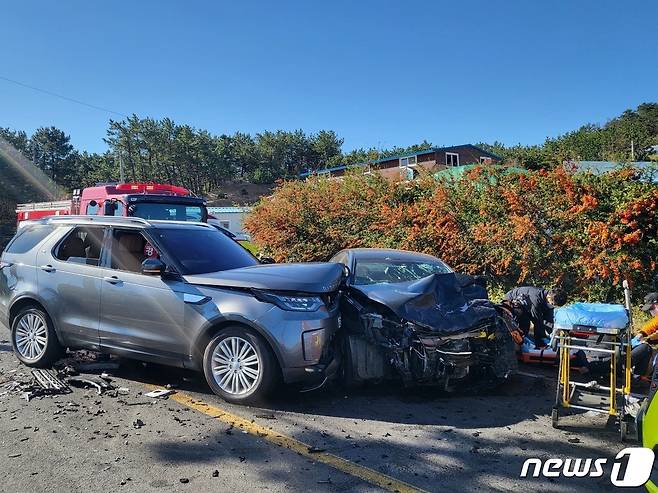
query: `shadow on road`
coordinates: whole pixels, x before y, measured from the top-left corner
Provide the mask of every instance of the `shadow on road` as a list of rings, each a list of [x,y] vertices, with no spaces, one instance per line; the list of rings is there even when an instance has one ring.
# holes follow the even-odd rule
[[[548,380],[517,377],[500,390],[483,395],[444,395],[429,389],[406,390],[393,385],[378,385],[347,393],[335,386],[302,395],[288,388],[261,408],[276,415],[275,428],[305,443],[430,491],[453,489],[457,491],[514,491],[540,489],[546,491],[604,491],[610,489],[609,471],[601,478],[520,479],[519,474],[526,458],[531,457],[608,457],[599,447],[573,441],[572,432],[617,440],[617,433],[601,423],[551,431],[539,425],[533,434],[533,423],[550,412],[554,388]],[[202,443],[162,444],[154,447],[153,455],[163,462],[213,461],[219,458],[241,455],[256,465],[271,459],[270,453],[285,453],[280,449],[269,447],[270,452],[234,442],[224,423],[208,437],[208,442],[218,444],[210,454]],[[175,384],[180,391],[204,394],[201,398],[218,406],[232,408],[213,395],[199,374],[151,365],[123,377],[158,385]],[[260,472],[264,480],[284,482],[294,491],[307,491],[313,486],[303,483],[303,471],[292,479],[282,468],[263,468]],[[335,473],[333,478],[343,478],[343,487],[337,483],[329,489],[339,491],[349,488],[347,479]],[[246,416],[254,414],[252,408],[234,408],[236,413]],[[523,434],[511,432],[523,421]],[[346,423],[333,418],[348,418]],[[236,430],[231,435],[239,435],[244,436]]]
[[[457,394],[449,394],[430,387],[423,387],[406,389],[396,383],[373,385],[347,391],[336,384],[328,384],[323,388],[303,394],[294,388],[285,386],[273,397],[260,405],[263,410],[342,418],[363,419],[413,425],[439,425],[472,428],[485,428],[511,426],[517,423],[549,414],[553,402],[554,388],[551,383],[542,378],[536,379],[515,375],[500,388],[469,393],[468,388]],[[154,385],[174,385],[178,390],[205,394],[208,400],[218,402],[220,406],[226,405],[219,397],[215,396],[207,385],[202,374],[192,371],[122,360],[122,365],[117,376]]]
[[[231,406],[212,394],[201,373],[122,359],[118,370],[110,371],[115,377],[151,385],[173,385],[178,390],[247,418],[315,447],[430,491],[442,490],[467,491],[605,491],[611,488],[608,473],[601,478],[560,478],[554,482],[547,479],[518,477],[526,458],[577,457],[582,458],[611,457],[622,448],[615,429],[597,419],[567,421],[561,430],[552,430],[548,417],[554,397],[553,369],[537,370],[539,379],[517,374],[501,388],[480,392],[443,393],[431,388],[405,389],[394,383],[369,386],[347,392],[335,384],[306,394],[287,387],[259,408]],[[174,428],[184,439],[164,440],[149,444],[149,456],[156,462],[164,464],[249,464],[265,482],[284,484],[289,491],[344,491],[356,488],[354,479],[329,469],[332,484],[316,485],[318,466],[311,458],[298,456],[285,449],[265,444],[256,436],[244,434],[221,421],[173,405],[157,425]],[[258,417],[264,411],[276,418],[267,422]]]

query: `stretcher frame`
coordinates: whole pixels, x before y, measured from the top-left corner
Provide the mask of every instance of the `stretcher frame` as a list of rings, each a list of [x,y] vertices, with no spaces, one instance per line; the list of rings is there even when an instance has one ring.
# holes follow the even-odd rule
[[[596,336],[593,344],[589,337],[585,344],[574,343],[574,333],[582,333],[584,327],[555,327],[552,338],[558,353],[558,378],[555,403],[551,415],[553,428],[559,428],[560,409],[576,409],[605,414],[619,422],[622,442],[628,435],[632,418],[626,413],[627,399],[631,391],[631,351],[632,325],[629,283],[624,281],[625,306],[627,311],[629,323],[626,327],[614,328],[587,327],[587,332],[592,336]],[[570,350],[581,350],[587,353],[610,356],[609,375],[609,385],[603,385],[578,382],[571,380],[572,360]],[[577,390],[584,394],[601,397],[600,391],[606,391],[609,402],[607,407],[598,407],[575,404],[572,400]],[[622,364],[623,372],[621,386],[617,376],[619,364]]]

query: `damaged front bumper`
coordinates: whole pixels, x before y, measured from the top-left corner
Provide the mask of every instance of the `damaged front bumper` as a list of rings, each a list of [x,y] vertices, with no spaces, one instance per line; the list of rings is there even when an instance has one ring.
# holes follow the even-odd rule
[[[476,303],[492,308],[485,317],[475,317],[471,325],[453,332],[444,331],[438,332],[430,326],[402,319],[382,305],[358,302],[355,298],[347,296],[343,308],[348,320],[344,332],[344,355],[346,362],[345,368],[352,382],[380,381],[391,378],[400,378],[405,386],[430,385],[451,391],[463,383],[501,383],[516,366],[513,341],[502,317],[490,302],[483,300]]]
[[[342,298],[343,335],[346,342],[343,353],[348,360],[345,366],[349,378],[354,381],[380,380],[392,377],[400,377],[405,385],[430,385],[439,386],[452,391],[458,383],[498,383],[506,377],[516,365],[513,341],[500,308],[487,299],[485,290],[452,273],[431,275],[414,282],[368,284],[348,287]]]
[[[370,312],[361,316],[364,332],[361,343],[374,345],[370,352],[380,353],[382,358],[400,375],[405,385],[437,385],[451,391],[454,383],[471,378],[495,380],[505,378],[515,360],[510,356],[509,361],[503,361],[505,353],[505,346],[509,345],[509,337],[502,329],[497,318],[486,319],[470,330],[458,334],[439,336],[419,325],[412,322],[399,322]],[[357,336],[352,336],[351,346],[358,346]],[[373,363],[374,358],[372,353],[368,359]],[[375,365],[369,364],[370,371]],[[373,378],[372,374],[363,376]]]

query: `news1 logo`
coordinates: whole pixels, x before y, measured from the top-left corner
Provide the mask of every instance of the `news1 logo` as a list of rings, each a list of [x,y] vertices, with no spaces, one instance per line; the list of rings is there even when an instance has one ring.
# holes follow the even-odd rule
[[[530,458],[525,461],[522,468],[520,477],[527,478],[532,467],[532,477],[556,478],[561,477],[582,477],[597,478],[605,475],[605,467],[608,463],[608,458],[565,459],[553,458],[543,461],[538,458]],[[652,469],[655,457],[653,450],[640,447],[624,448],[617,454],[612,464],[612,468],[610,472],[610,480],[613,485],[619,487],[636,487],[644,485],[649,479]]]

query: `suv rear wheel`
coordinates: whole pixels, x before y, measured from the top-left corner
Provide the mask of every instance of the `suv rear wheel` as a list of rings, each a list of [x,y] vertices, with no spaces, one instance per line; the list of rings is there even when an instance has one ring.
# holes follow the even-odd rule
[[[29,366],[40,367],[47,367],[57,360],[63,352],[53,328],[49,316],[41,309],[34,306],[29,306],[22,309],[15,318],[12,325],[11,338],[14,351],[21,362]]]
[[[209,342],[205,350],[203,363],[205,376],[209,385],[214,392],[228,402],[245,404],[257,402],[268,395],[273,389],[276,383],[277,365],[271,350],[259,335],[249,329],[240,327],[231,327],[222,331]]]

